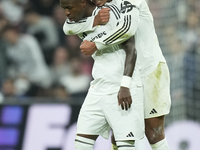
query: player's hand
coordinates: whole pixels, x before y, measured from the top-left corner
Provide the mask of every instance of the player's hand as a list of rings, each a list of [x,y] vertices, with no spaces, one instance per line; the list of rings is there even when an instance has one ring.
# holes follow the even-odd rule
[[[94,42],[90,42],[90,41],[85,40],[81,43],[80,48],[82,53],[87,56],[91,56],[97,49],[97,48]]]
[[[119,92],[118,93],[118,97],[117,95],[118,99],[118,104],[121,105],[122,110],[125,110],[123,109],[127,110],[131,107],[132,101],[132,100],[129,88],[123,87],[121,85]]]
[[[95,17],[93,25],[93,27],[99,25],[104,25],[108,22],[110,17],[110,12],[109,14],[110,9],[108,8],[102,8]]]

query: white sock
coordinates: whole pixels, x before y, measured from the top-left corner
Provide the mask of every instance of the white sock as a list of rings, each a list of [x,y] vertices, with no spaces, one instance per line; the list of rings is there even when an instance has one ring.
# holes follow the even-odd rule
[[[133,141],[119,141],[115,142],[117,143],[118,150],[135,150],[135,142]]]
[[[93,150],[94,145],[95,141],[91,139],[79,136],[76,136],[75,143],[75,149],[78,150]]]
[[[165,137],[164,139],[154,144],[151,144],[151,146],[152,150],[170,150],[166,139]]]

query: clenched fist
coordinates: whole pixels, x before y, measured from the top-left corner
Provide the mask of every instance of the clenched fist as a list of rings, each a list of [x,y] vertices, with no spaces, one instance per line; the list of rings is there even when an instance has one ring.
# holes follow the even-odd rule
[[[93,25],[93,27],[99,25],[104,25],[108,22],[110,17],[110,12],[109,14],[110,9],[108,8],[102,8],[95,17]]]
[[[91,56],[97,49],[97,48],[94,42],[90,42],[90,41],[85,40],[81,43],[80,48],[82,53],[87,56]]]

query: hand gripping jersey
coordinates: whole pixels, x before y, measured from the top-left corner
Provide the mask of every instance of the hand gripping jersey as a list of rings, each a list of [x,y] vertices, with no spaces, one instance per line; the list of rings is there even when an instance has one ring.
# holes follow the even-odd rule
[[[154,71],[159,62],[165,62],[165,58],[163,57],[162,52],[160,48],[155,30],[153,19],[152,15],[145,0],[113,0],[111,3],[116,5],[120,12],[119,16],[121,21],[118,22],[118,26],[111,29],[106,35],[101,38],[95,39],[94,41],[99,51],[103,49],[109,45],[114,45],[119,44],[123,42],[129,38],[134,35],[135,37],[135,43],[136,47],[140,73],[142,77],[147,75]],[[72,26],[67,20],[63,27],[65,34],[69,35],[70,34],[76,34],[81,32],[90,31],[94,31],[97,27],[92,28],[92,23],[94,19],[94,16],[87,18],[78,25],[78,24]],[[109,6],[109,8],[116,9],[115,7]],[[107,2],[105,5],[110,5]],[[117,18],[117,14],[116,15]]]
[[[125,50],[121,49],[119,45],[115,45],[109,46],[108,44],[105,48],[97,51],[92,55],[94,62],[92,73],[94,80],[91,82],[90,91],[91,92],[99,95],[116,93],[119,91],[120,85],[124,70],[125,56],[126,58]],[[103,7],[107,7],[111,8],[110,14],[110,18],[109,22],[105,25],[97,26],[95,30],[91,32],[92,31],[85,32],[78,34],[81,39],[90,41],[94,41],[98,39],[98,40],[106,36],[111,29],[116,28],[121,20],[119,13],[121,13],[120,12],[116,5],[109,3]],[[132,87],[137,85],[141,87],[141,79],[139,74],[139,70],[136,63],[136,66],[133,75]],[[95,7],[97,8],[93,11],[93,16],[97,14],[100,9],[100,8]]]

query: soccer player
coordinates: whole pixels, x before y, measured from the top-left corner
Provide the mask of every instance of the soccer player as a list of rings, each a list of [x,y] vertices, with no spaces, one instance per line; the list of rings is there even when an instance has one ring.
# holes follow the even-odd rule
[[[140,73],[142,77],[143,84],[144,90],[145,104],[145,133],[151,146],[153,150],[169,150],[169,149],[164,133],[164,116],[169,113],[171,104],[170,93],[169,87],[170,83],[168,67],[160,49],[156,34],[155,29],[153,22],[153,16],[149,10],[148,6],[144,0],[125,0],[121,2],[121,14],[126,13],[130,8],[134,8],[136,12],[134,17],[139,17],[139,25],[136,25],[137,30],[131,35],[135,35],[136,43],[136,47],[138,59],[140,66]],[[84,54],[89,55],[93,54],[94,51],[99,50],[108,45],[112,45],[122,43],[124,40],[124,38],[129,38],[130,34],[130,30],[136,30],[131,27],[126,30],[124,30],[127,25],[128,27],[128,21],[124,20],[119,26],[121,30],[115,28],[102,38],[97,40],[93,42],[88,41],[84,41],[80,48]],[[82,28],[77,28],[74,26],[73,32],[69,32],[70,27],[71,25],[66,22],[64,28],[66,34],[71,34],[79,32],[83,32],[86,30],[90,31],[94,29],[95,22],[97,22],[95,16],[87,19],[85,23],[82,23]],[[106,0],[95,0],[94,3],[99,6],[105,5]],[[105,10],[102,14],[106,16]],[[115,1],[114,3],[120,3],[116,1]],[[94,21],[94,24],[90,23]],[[100,24],[105,24],[104,22]],[[91,24],[93,25],[91,28]]]
[[[112,46],[108,46],[101,50],[97,51],[92,55],[94,62],[92,74],[94,79],[91,83],[88,93],[79,114],[77,125],[77,135],[75,144],[77,150],[92,150],[94,142],[99,135],[108,138],[109,128],[111,127],[115,136],[116,142],[119,150],[134,150],[134,141],[142,138],[144,133],[143,102],[143,91],[137,61],[135,66],[133,75],[131,77],[123,76],[123,73],[127,75],[126,67],[133,67],[133,65],[129,65],[124,68],[125,60],[128,61],[127,56],[133,57],[135,55],[131,54],[134,50],[131,48],[130,54],[123,50],[120,45],[116,45]],[[71,23],[74,24],[80,23],[85,21],[85,17],[96,15],[100,9],[95,6],[92,2],[85,0],[60,0],[60,4],[65,10],[67,16]],[[118,9],[115,5],[109,4],[107,5],[114,8],[110,14],[112,19],[104,26],[99,26],[92,32],[79,33],[78,36],[84,40],[90,40],[94,41],[101,38],[106,35],[111,29],[116,27],[121,20]],[[118,101],[117,97],[117,93],[121,87],[127,87],[130,91],[132,97],[128,99],[122,99],[122,101]],[[131,100],[135,104],[131,106]],[[124,106],[127,111],[123,110]],[[118,104],[121,105],[122,110]]]

